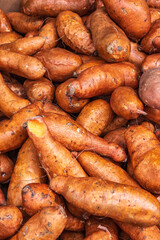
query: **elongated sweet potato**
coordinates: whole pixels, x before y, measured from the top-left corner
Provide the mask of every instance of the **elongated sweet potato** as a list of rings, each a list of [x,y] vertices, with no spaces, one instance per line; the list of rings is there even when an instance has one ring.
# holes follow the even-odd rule
[[[61,240],[83,240],[84,238],[84,233],[75,232],[69,231],[65,231],[61,234],[60,239]]]
[[[35,116],[40,114],[42,111],[42,103],[40,102],[36,102],[38,103],[34,103],[20,110],[16,113],[13,115],[11,119],[3,119],[5,120],[1,121],[0,128],[0,153],[2,153],[7,152],[12,150],[17,149],[20,147],[27,137],[26,123],[28,119]]]
[[[151,24],[156,21],[156,20],[160,18],[160,9],[153,8],[149,8],[151,17]]]
[[[45,180],[44,172],[41,166],[40,165],[37,153],[35,148],[31,140],[29,138],[22,146],[18,154],[17,160],[14,169],[10,182],[7,195],[7,204],[11,204],[17,206],[22,206],[22,194],[21,194],[23,187],[30,183],[43,183]]]
[[[143,62],[142,65],[142,71],[144,72],[152,68],[155,68],[160,67],[160,53],[154,53],[156,54],[152,54],[147,56],[146,57]]]
[[[56,19],[56,25],[58,34],[62,41],[68,46],[76,52],[88,55],[92,55],[95,50],[94,44],[93,44],[90,33],[87,29],[83,24],[81,17],[77,14],[71,11],[64,11],[60,13],[59,14]]]
[[[67,95],[68,87],[68,85],[74,81],[76,79],[72,78],[71,78],[62,83],[56,88],[55,95],[56,100],[59,106],[64,110],[69,113],[79,113],[84,106],[89,102],[89,99],[80,99],[73,96],[73,97]]]
[[[11,26],[8,18],[2,9],[0,7],[0,32],[11,32],[12,31],[12,27]]]
[[[32,119],[31,118],[28,122],[27,127],[28,134],[29,136],[32,140],[39,156],[39,159],[42,166],[45,170],[49,178],[50,179],[58,175],[67,176],[76,176],[83,177],[87,176],[86,174],[78,162],[74,157],[60,142],[56,141],[56,138],[52,138],[52,137],[45,123],[44,122],[42,117],[37,117]],[[62,115],[59,116],[62,117]],[[44,144],[45,141],[45,146]]]
[[[116,1],[112,0],[103,0],[103,1],[108,13],[113,20],[122,28],[129,38],[133,39],[135,41],[139,40],[149,31],[151,24],[149,8],[145,0],[139,0],[133,1],[135,0],[129,0],[131,1],[124,0],[120,2],[117,0]]]
[[[93,9],[94,5],[94,1],[92,0],[87,0],[77,1],[79,0],[71,1],[71,2],[67,0],[63,1],[64,2],[48,0],[49,1],[45,2],[42,0],[26,0],[21,6],[21,11],[28,15],[32,15],[49,16],[55,17],[62,11],[69,10],[77,13],[80,15],[84,15],[88,13],[89,11]]]
[[[5,50],[0,50],[0,69],[26,78],[32,79],[32,80],[40,78],[44,75],[46,70],[42,64],[37,58],[29,56],[25,56],[25,55]]]
[[[160,155],[160,143],[153,132],[147,129],[146,127],[142,126],[132,126],[128,128],[128,129],[125,133],[125,137],[129,154],[131,158],[133,168],[134,172],[134,175],[139,184],[149,191],[153,193],[158,194],[160,193],[160,183],[159,179],[160,173],[159,175],[160,169],[159,157]]]
[[[110,106],[105,100],[101,99],[97,99],[97,100],[92,101],[85,106],[84,107],[79,114],[76,120],[77,124],[78,123],[90,132],[96,135],[100,136],[106,126],[111,122],[113,118],[113,114],[112,110]]]
[[[4,154],[0,154],[0,183],[3,183],[8,180],[11,176],[13,171],[14,165],[12,161],[8,156]]]
[[[137,69],[133,64],[126,62],[123,63],[105,64],[97,66],[94,66],[82,72],[77,79],[70,84],[69,83],[68,90],[68,95],[73,96],[75,96],[79,98],[88,98],[103,94],[107,95],[111,94],[112,91],[118,87],[124,85],[136,88],[138,84],[138,73]]]
[[[31,103],[26,99],[24,99],[20,97],[11,90],[10,89],[5,82],[1,74],[0,75],[0,109],[7,117],[11,117],[13,114],[17,112],[21,109],[25,107]]]
[[[148,226],[156,225],[159,221],[160,217],[160,208],[158,200],[154,196],[148,192],[142,189],[136,187],[115,183],[108,181],[103,181],[102,179],[89,177],[85,178],[73,177],[68,176],[68,177],[59,176],[52,179],[50,183],[50,187],[56,192],[64,196],[64,198],[75,206],[83,209],[94,215],[99,216],[111,217],[112,218],[124,222]],[[112,211],[109,210],[112,208]]]
[[[0,206],[0,239],[7,239],[9,237],[13,236],[20,227],[22,223],[23,218],[22,215],[21,211],[18,208],[14,206]]]
[[[17,33],[13,31],[11,32],[0,33],[0,45],[14,42],[15,41],[20,38],[22,38],[22,36]]]
[[[26,92],[28,98],[32,103],[37,101],[48,102],[50,101],[51,102],[53,101],[54,97],[55,88],[51,81],[46,78],[43,77],[34,81],[28,79],[26,80],[25,81],[23,85]]]
[[[60,48],[56,47],[58,48],[47,49],[49,50],[43,50],[36,54],[35,57],[39,59],[47,70],[45,76],[49,79],[56,82],[62,82],[70,78],[75,70],[80,66],[82,62],[80,57],[77,55],[67,50]]]
[[[79,124],[75,121],[68,117],[57,114],[49,113],[45,113],[43,118],[49,129],[49,130],[54,138],[65,146],[69,149],[73,151],[80,151],[87,150],[94,151],[102,155],[111,157],[114,160],[120,162],[125,160],[126,156],[125,152],[119,145],[112,143],[108,144],[108,142],[100,137],[96,136],[89,132],[85,129]]]
[[[100,57],[104,59],[108,62],[118,62],[125,61],[128,59],[130,52],[130,42],[129,40],[123,31],[111,20],[107,14],[104,9],[99,9],[92,13],[91,20],[91,24],[90,29],[92,34],[93,42],[98,53]]]
[[[8,17],[12,27],[13,27],[13,29],[20,33],[25,33],[36,30],[39,30],[43,23],[43,19],[41,19],[38,17],[28,16],[23,13],[17,12],[8,12],[7,14],[7,18]]]

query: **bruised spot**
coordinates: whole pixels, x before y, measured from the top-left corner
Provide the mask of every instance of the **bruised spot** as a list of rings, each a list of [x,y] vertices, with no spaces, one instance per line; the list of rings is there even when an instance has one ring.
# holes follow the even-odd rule
[[[123,49],[123,47],[119,46],[117,48],[118,51],[122,51]]]

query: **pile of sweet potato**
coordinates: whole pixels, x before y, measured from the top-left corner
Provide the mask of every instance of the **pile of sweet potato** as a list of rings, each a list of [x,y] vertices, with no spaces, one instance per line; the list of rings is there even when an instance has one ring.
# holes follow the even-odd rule
[[[133,0],[129,1],[105,0],[66,0],[62,1],[40,0],[21,0],[20,11],[4,13],[0,8],[0,239],[17,240],[126,240],[160,240],[160,84],[160,6],[156,0]]]

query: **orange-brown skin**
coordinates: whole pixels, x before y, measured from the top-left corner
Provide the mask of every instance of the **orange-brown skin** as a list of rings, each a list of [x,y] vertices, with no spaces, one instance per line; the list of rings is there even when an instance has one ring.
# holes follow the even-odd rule
[[[146,117],[150,120],[156,123],[160,124],[160,110],[153,108],[151,108],[147,106],[145,106],[144,110],[147,114]]]
[[[138,185],[127,173],[127,172],[120,167],[110,161],[109,159],[105,158],[105,159],[98,155],[94,153],[87,151],[83,151],[85,152],[80,153],[77,158],[79,162],[83,168],[89,176],[94,177],[100,178],[107,181],[111,181],[117,183],[133,186],[138,187]]]
[[[129,236],[129,235],[122,231],[121,231],[119,235],[119,239],[122,240],[132,240]]]
[[[27,95],[28,99],[33,103],[37,101],[48,102],[52,102],[54,98],[55,87],[54,86],[52,82],[46,78],[43,77],[34,81],[28,79],[26,80],[25,81],[23,85]]]
[[[157,138],[158,138],[160,142],[160,129],[158,129],[155,133]]]
[[[108,124],[112,121],[113,117],[113,112],[109,104],[105,100],[101,99],[97,99],[92,101],[85,106],[84,107],[79,114],[76,120],[76,122],[82,126],[90,132],[95,135],[96,135],[100,136],[103,131]]]
[[[122,127],[117,129],[116,129],[108,132],[104,137],[104,139],[108,141],[108,142],[112,142],[116,143],[121,146],[125,149],[126,149],[126,144],[124,134],[126,130],[126,128]]]
[[[60,48],[56,47],[58,48],[47,49],[49,50],[43,50],[36,54],[35,57],[39,59],[47,70],[45,76],[49,79],[56,82],[62,82],[70,78],[75,70],[80,66],[82,62],[81,58],[77,55],[67,50]]]
[[[21,194],[23,187],[30,183],[43,183],[45,180],[45,175],[43,170],[39,162],[38,156],[35,148],[31,140],[27,139],[25,143],[22,146],[18,154],[17,160],[13,171],[8,189],[7,198],[7,204],[11,204],[17,206],[23,206],[22,201],[22,194]]]
[[[45,44],[44,44],[42,49],[49,49],[55,47],[58,43],[58,38],[56,26],[56,19],[54,18],[50,18],[48,19],[47,19],[44,26],[42,26],[40,30],[38,35],[45,39]]]
[[[36,148],[39,158],[39,160],[42,166],[45,170],[49,178],[50,179],[58,175],[67,176],[73,176],[86,177],[87,175],[82,168],[76,159],[70,152],[67,148],[66,148],[59,142],[55,140],[52,136],[43,120],[43,118],[39,116],[39,117],[32,119],[31,118],[28,122],[27,127],[28,134]]]
[[[51,190],[47,184],[39,183],[30,183],[26,185],[25,185],[22,190],[22,204],[25,211],[29,216],[31,216],[38,212],[39,210],[44,208],[45,207],[54,206],[63,205],[62,201],[58,195]]]
[[[146,57],[143,62],[142,65],[142,71],[144,72],[152,68],[155,68],[160,67],[160,53],[154,53],[156,54],[152,54],[147,56]]]
[[[124,223],[116,221],[116,222],[120,228],[130,236],[132,240],[159,240],[160,238],[160,231],[157,226],[147,227],[137,226],[132,224],[126,223]]]
[[[108,218],[101,218],[103,219],[96,217],[92,216],[86,221],[85,228],[85,233],[86,237],[90,235],[95,232],[102,230],[107,234],[106,237],[110,237],[109,238],[111,240],[118,240],[118,229],[116,225],[113,221],[112,219]],[[97,239],[99,239],[98,237]]]
[[[86,63],[90,61],[99,60],[105,61],[101,58],[96,56],[97,57],[94,56],[82,55],[83,54],[79,55],[81,57],[82,63]]]
[[[9,88],[5,82],[1,74],[0,75],[0,109],[7,117],[11,117],[13,114],[17,112],[21,109],[25,107],[30,104],[30,101],[26,99],[20,97]]]
[[[143,51],[150,54],[154,53],[158,53],[160,50],[160,43],[159,39],[160,33],[160,19],[159,19],[155,21],[152,25],[150,29],[147,34],[146,34],[142,40],[140,46],[141,44],[141,47],[142,51]]]
[[[56,25],[58,34],[62,41],[73,50],[78,53],[86,54],[87,55],[92,55],[95,50],[94,44],[93,44],[89,30],[84,26],[81,18],[78,14],[71,11],[64,11],[60,13],[59,14],[56,19]]]
[[[75,96],[79,98],[88,98],[100,95],[108,95],[112,93],[114,89],[115,89],[120,86],[124,85],[129,86],[135,88],[138,86],[138,70],[133,64],[126,62],[123,63],[105,64],[104,64],[92,67],[87,69],[81,73],[77,79],[68,86],[68,94],[71,96]]]
[[[138,49],[140,49],[140,47],[137,43],[130,41],[131,51],[130,49],[130,54],[128,60],[128,61],[132,63],[141,69],[142,63],[144,60],[146,56],[146,54]]]
[[[74,216],[66,209],[65,209],[67,216],[67,222],[65,228],[65,230],[70,231],[79,232],[84,231],[85,223],[85,221]]]
[[[89,101],[89,99],[80,99],[73,96],[73,97],[68,96],[67,93],[68,88],[67,88],[69,84],[73,82],[76,79],[72,78],[71,78],[62,83],[56,88],[55,95],[56,101],[59,106],[64,110],[69,113],[79,113],[82,109]]]
[[[100,230],[98,231],[93,233],[87,237],[84,238],[84,240],[98,240],[96,239],[101,240],[110,240],[111,238],[110,239],[110,234],[109,233],[102,230]]]
[[[36,30],[39,30],[43,24],[43,19],[41,19],[38,17],[28,16],[23,13],[17,12],[8,12],[7,14],[7,18],[8,17],[12,27],[13,27],[13,29],[20,33],[25,33]]]
[[[15,74],[20,76],[34,80],[40,78],[44,75],[46,70],[45,69],[43,65],[38,59],[34,57],[28,56],[18,53],[12,52],[5,50],[0,50],[0,69],[7,72]]]
[[[145,0],[135,0],[137,1],[132,0],[128,1],[129,0],[124,0],[119,2],[118,0],[103,0],[105,6],[109,15],[123,30],[127,35],[130,38],[135,41],[137,41],[141,39],[149,30],[151,25],[151,22],[149,8]]]
[[[111,123],[109,124],[108,125],[104,130],[102,134],[103,136],[109,132],[115,130],[124,126],[126,126],[126,125],[128,121],[129,120],[127,120],[124,118],[119,116],[115,116]]]
[[[34,31],[30,31],[25,34],[25,37],[34,37],[39,35],[39,30],[34,30],[36,31],[32,30]]]
[[[149,8],[151,17],[151,24],[155,21],[160,18],[160,9],[153,8]]]
[[[93,42],[97,51],[99,56],[106,60],[108,62],[120,62],[125,61],[128,59],[130,52],[130,42],[129,40],[123,31],[110,19],[108,15],[104,9],[99,9],[92,13],[90,25],[90,29],[92,34]]]
[[[0,239],[7,239],[9,237],[13,236],[20,227],[22,223],[23,218],[22,215],[21,211],[16,207],[14,206],[0,206]]]
[[[83,240],[84,238],[84,233],[74,232],[69,231],[65,231],[61,234],[60,239],[61,240]]]
[[[15,41],[18,39],[22,38],[22,36],[17,33],[13,31],[11,32],[0,33],[0,45],[14,42]]]
[[[160,143],[153,132],[147,129],[146,127],[142,126],[132,126],[128,128],[128,129],[125,133],[125,137],[129,154],[131,159],[135,177],[139,184],[144,188],[153,193],[158,194],[160,193],[160,183],[159,179],[160,175],[160,165],[159,161],[160,149]]]
[[[12,161],[8,156],[4,154],[0,154],[0,183],[3,183],[7,181],[11,176],[13,171],[14,165]]]
[[[114,160],[120,162],[125,160],[126,159],[126,155],[124,150],[118,145],[113,143],[108,144],[108,142],[100,137],[96,136],[89,132],[85,129],[79,124],[75,121],[70,118],[70,120],[68,117],[57,114],[51,113],[45,113],[43,118],[49,129],[49,130],[56,141],[58,141],[68,148],[69,150],[73,151],[77,151],[90,150],[98,153],[102,155],[111,157]]]
[[[144,104],[152,108],[159,109],[160,111],[160,96],[159,92],[160,86],[160,68],[152,68],[143,73],[140,79],[139,86],[139,96],[141,100],[142,100]]]
[[[104,5],[103,0],[95,0],[95,9],[100,9],[98,8],[104,7]]]
[[[89,31],[90,29],[90,24],[92,13],[88,15],[86,15],[81,18],[84,25]]]
[[[160,208],[158,200],[154,196],[148,192],[142,189],[136,187],[115,183],[109,181],[105,181],[101,179],[92,177],[81,178],[68,176],[69,177],[58,176],[51,179],[50,185],[51,189],[52,189],[59,194],[63,195],[67,202],[71,203],[78,208],[80,208],[94,215],[104,217],[110,217],[116,220],[124,222],[131,223],[144,226],[150,226],[155,225],[159,222],[160,216]]]
[[[128,120],[131,119],[136,119],[141,114],[145,114],[143,111],[143,104],[136,93],[133,88],[125,86],[119,86],[121,87],[117,87],[113,92],[110,99],[110,104],[112,109],[117,115],[122,117]]]
[[[48,112],[52,112],[58,114],[65,115],[63,116],[68,116],[70,119],[71,116],[60,108],[58,105],[50,103],[51,102],[45,102],[43,107],[43,111],[44,113]]]
[[[24,4],[21,7],[22,10],[25,14],[30,15],[35,15],[56,17],[60,12],[68,10],[78,13],[80,15],[84,15],[88,13],[89,11],[93,9],[94,5],[94,0],[86,0],[78,1],[80,0],[70,1],[66,0],[62,2],[56,0],[53,2],[52,0],[48,0],[44,2],[43,0],[26,0]]]
[[[62,232],[64,229],[67,219],[67,218],[66,214],[64,210],[61,206],[59,207],[48,207],[44,208],[37,213],[28,220],[22,227],[17,234],[16,233],[17,237],[12,239],[23,240],[29,240],[33,239],[37,240],[41,239],[42,240],[56,240]]]
[[[144,121],[144,123],[143,121],[141,125],[145,127],[149,130],[153,132],[154,134],[155,129],[154,125],[151,123],[147,121]]]
[[[38,115],[42,112],[42,104],[41,102],[37,102],[37,103],[32,104],[18,111],[18,112],[13,115],[11,119],[5,119],[1,121],[0,128],[0,153],[8,152],[9,151],[19,148],[25,140],[27,138],[26,123],[28,119],[34,117]]]
[[[147,3],[149,7],[156,8],[160,9],[160,2],[156,0],[147,0]]]
[[[91,214],[90,214],[82,209],[78,208],[77,207],[73,205],[68,202],[66,202],[67,207],[69,210],[69,211],[71,214],[79,219],[83,220],[87,220]]]
[[[12,27],[11,26],[8,18],[2,9],[0,7],[0,32],[11,32],[12,31]]]
[[[0,189],[0,207],[2,205],[6,205],[6,202],[4,194],[1,188]]]

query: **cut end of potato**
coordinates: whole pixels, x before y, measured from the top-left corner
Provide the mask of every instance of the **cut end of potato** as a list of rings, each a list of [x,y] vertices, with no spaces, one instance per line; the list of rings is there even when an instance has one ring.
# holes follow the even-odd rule
[[[28,129],[29,132],[33,134],[37,137],[41,137],[45,134],[46,130],[46,126],[41,117],[36,117],[34,118],[33,118],[29,120],[27,125]]]

